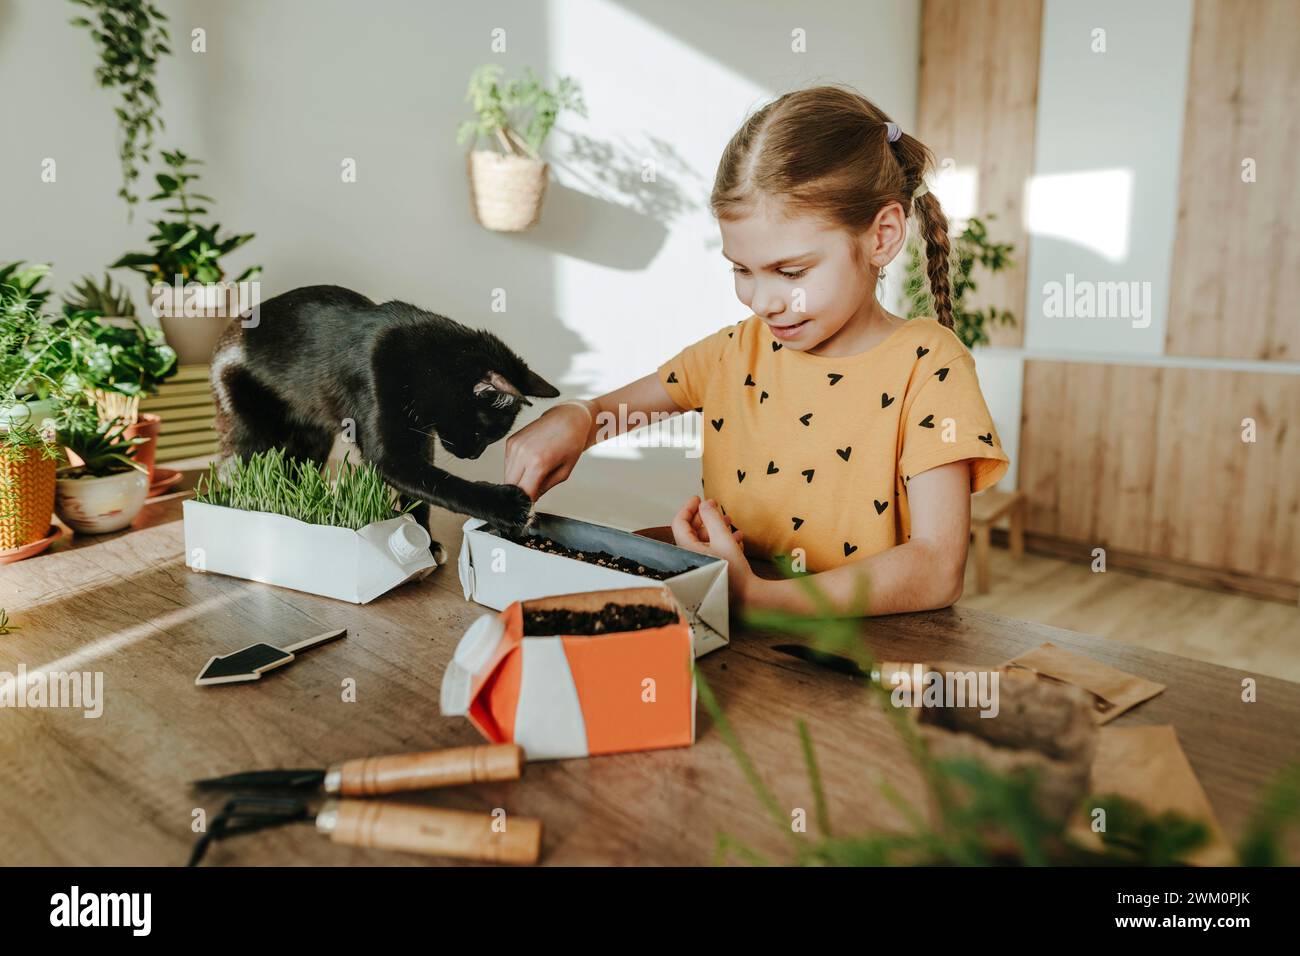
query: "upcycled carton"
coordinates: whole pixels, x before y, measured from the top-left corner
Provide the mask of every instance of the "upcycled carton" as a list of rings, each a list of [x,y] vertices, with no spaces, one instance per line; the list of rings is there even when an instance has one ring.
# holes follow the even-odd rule
[[[629,532],[551,514],[537,513],[530,535],[549,538],[566,547],[586,551],[601,550],[664,570],[683,569],[663,582],[683,608],[690,626],[696,658],[726,645],[729,637],[728,602],[728,569],[726,561]],[[463,526],[463,539],[458,566],[465,598],[499,611],[516,601],[603,589],[638,587],[661,581],[559,555],[544,553],[499,536],[481,519],[470,518]]]
[[[512,602],[503,612],[483,615],[465,632],[444,674],[441,690],[441,713],[446,716],[466,716],[489,741],[518,743],[529,760],[558,759],[692,745],[695,737],[695,694],[693,642],[683,609],[668,588],[657,586],[587,592]],[[676,612],[677,622],[664,626],[596,635],[523,636],[524,611],[561,609],[596,611],[608,604],[649,604]]]
[[[310,524],[280,514],[246,511],[187,500],[183,504],[186,563],[191,569],[228,575],[363,604],[405,582],[425,577],[437,565],[429,549],[431,540],[426,530],[408,515],[373,523],[358,530]]]

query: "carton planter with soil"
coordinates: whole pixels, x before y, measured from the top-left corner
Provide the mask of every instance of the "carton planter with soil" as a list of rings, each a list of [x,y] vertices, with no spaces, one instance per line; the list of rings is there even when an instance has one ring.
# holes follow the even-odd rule
[[[369,462],[355,467],[345,460],[333,484],[322,475],[317,464],[286,459],[277,449],[236,462],[223,478],[215,464],[198,489],[195,499],[183,502],[186,561],[192,570],[228,575],[363,604],[408,581],[423,579],[446,555],[432,553],[429,533],[409,515],[395,508],[392,494]]]
[[[649,581],[662,582],[682,605],[691,629],[696,657],[726,645],[729,632],[726,561],[636,534],[570,518],[539,512],[528,534],[516,535],[494,529],[481,519],[467,519],[459,561],[460,577],[465,598],[501,611],[515,601],[612,588],[642,587]]]
[[[559,759],[692,745],[695,735],[695,692],[693,640],[683,608],[665,585],[566,594],[515,602],[499,613],[484,614],[466,631],[444,673],[440,703],[443,716],[466,716],[488,740],[520,744],[529,760]]]

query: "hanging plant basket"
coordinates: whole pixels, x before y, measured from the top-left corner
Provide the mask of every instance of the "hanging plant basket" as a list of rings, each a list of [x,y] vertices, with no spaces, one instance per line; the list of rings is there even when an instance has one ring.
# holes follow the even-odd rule
[[[539,158],[504,154],[491,150],[472,150],[466,155],[472,209],[476,219],[486,229],[504,232],[520,232],[529,229],[539,221],[549,173],[549,164]]]

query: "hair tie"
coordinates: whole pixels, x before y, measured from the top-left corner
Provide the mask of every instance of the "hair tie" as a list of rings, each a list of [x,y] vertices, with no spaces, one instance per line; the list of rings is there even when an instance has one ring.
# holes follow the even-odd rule
[[[922,196],[926,195],[929,191],[929,187],[923,180],[914,191],[912,195],[914,199],[920,198]]]
[[[900,127],[895,123],[891,121],[885,123],[888,141],[892,143],[898,140],[902,134]]]

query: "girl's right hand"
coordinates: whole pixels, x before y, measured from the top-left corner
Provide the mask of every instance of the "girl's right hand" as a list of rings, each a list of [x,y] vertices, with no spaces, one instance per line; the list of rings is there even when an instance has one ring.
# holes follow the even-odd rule
[[[563,404],[550,409],[536,420],[508,437],[505,448],[505,483],[517,485],[534,501],[551,488],[568,478],[588,444],[594,421],[581,408],[571,404]]]

